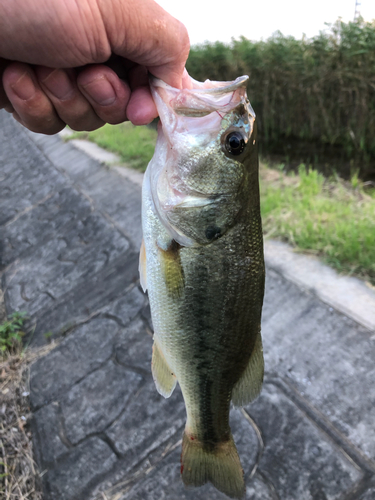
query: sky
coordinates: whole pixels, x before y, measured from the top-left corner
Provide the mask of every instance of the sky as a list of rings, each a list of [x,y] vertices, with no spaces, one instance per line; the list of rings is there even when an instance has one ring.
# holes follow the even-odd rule
[[[201,43],[207,40],[229,42],[232,37],[237,38],[242,35],[252,40],[266,39],[279,29],[285,35],[291,35],[297,38],[302,38],[303,34],[310,38],[316,35],[321,31],[327,29],[324,23],[334,23],[340,16],[344,22],[353,21],[354,16],[356,0],[257,0],[160,0],[156,0],[165,10],[184,23],[188,30],[191,44]],[[358,9],[363,18],[368,22],[375,18],[375,0],[358,0],[361,4]]]

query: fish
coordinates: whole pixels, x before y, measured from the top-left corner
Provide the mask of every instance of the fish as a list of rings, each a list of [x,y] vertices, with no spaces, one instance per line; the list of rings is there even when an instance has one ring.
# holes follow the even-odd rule
[[[187,418],[182,440],[181,471],[184,485],[197,487],[209,482],[230,498],[243,498],[245,491],[244,474],[229,424],[230,406],[245,406],[259,395],[263,383],[264,367],[261,333],[261,321],[265,276],[259,190],[257,128],[256,116],[247,97],[246,88],[249,78],[243,75],[232,82],[198,81],[191,79],[191,88],[177,89],[154,77],[150,80],[151,92],[160,117],[155,151],[145,173],[142,190],[142,218],[143,240],[140,253],[140,284],[148,293],[154,330],[151,371],[157,390],[165,398],[170,397],[178,381],[185,403]]]

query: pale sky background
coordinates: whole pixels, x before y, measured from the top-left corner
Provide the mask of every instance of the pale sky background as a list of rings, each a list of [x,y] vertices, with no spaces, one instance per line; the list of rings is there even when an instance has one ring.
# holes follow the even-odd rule
[[[156,0],[165,10],[184,23],[188,30],[191,44],[201,43],[205,41],[219,41],[229,42],[233,36],[237,38],[242,35],[252,40],[266,39],[279,29],[285,35],[290,35],[301,39],[304,33],[308,38],[319,34],[319,31],[327,29],[324,23],[333,23],[340,17],[346,22],[354,20],[355,0],[261,0],[257,1],[253,0]],[[361,4],[358,8],[361,15],[367,22],[375,18],[375,0],[359,0]]]

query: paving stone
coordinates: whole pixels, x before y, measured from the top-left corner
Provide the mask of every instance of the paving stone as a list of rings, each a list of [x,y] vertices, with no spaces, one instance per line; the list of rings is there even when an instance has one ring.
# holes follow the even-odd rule
[[[54,166],[69,176],[72,181],[78,184],[84,179],[103,169],[103,166],[98,162],[91,159],[84,153],[80,151],[68,142],[63,142],[58,135],[52,136],[46,136],[42,134],[37,134],[29,131],[25,131],[28,135],[41,149]]]
[[[266,239],[264,243],[264,255],[268,266],[301,288],[312,291],[314,295],[337,311],[353,320],[371,331],[375,331],[375,291],[364,281],[358,278],[340,273],[322,262],[318,257],[296,252],[287,244],[283,242]]]
[[[113,341],[119,328],[115,321],[108,319],[100,319],[96,318],[74,329],[62,343],[46,356],[37,360],[33,365],[30,377],[30,400],[33,407],[37,408],[61,396],[71,387],[87,375],[101,366],[113,353]]]
[[[128,180],[124,182],[120,175],[114,170],[104,167],[97,161],[93,160],[70,144],[62,143],[58,137],[44,139],[40,134],[29,133],[42,147],[44,152],[54,164],[68,174],[70,178],[80,186],[88,196],[94,200],[100,210],[108,214],[132,241],[138,251],[142,240],[141,207],[141,186]]]
[[[67,437],[72,444],[76,444],[90,434],[101,432],[117,418],[125,408],[129,400],[138,389],[142,380],[140,375],[110,361],[103,366],[90,374],[77,384],[62,398],[61,405]]]
[[[370,486],[369,487],[363,494],[358,497],[358,500],[374,500],[375,498],[375,480],[373,479]]]
[[[142,241],[143,235],[142,230],[141,207],[141,187],[129,181],[125,184],[129,187],[129,191],[122,194],[125,201],[125,203],[120,204],[114,208],[111,214],[112,219],[124,232],[131,240],[134,244],[134,247],[139,251]],[[118,176],[117,171],[114,175]]]
[[[133,287],[129,292],[123,295],[119,298],[115,300],[107,307],[103,309],[103,314],[110,315],[110,317],[114,317],[123,327],[127,326],[132,319],[136,316],[145,305],[147,301],[146,295],[141,292],[137,287]]]
[[[265,445],[258,469],[274,487],[280,499],[297,500],[329,500],[338,499],[356,483],[364,475],[346,457],[312,422],[305,418],[303,413],[273,384],[265,383],[261,396],[247,410],[259,428]]]
[[[89,497],[89,493],[104,476],[107,473],[112,469],[117,460],[116,456],[107,444],[97,437],[93,437],[75,448],[54,468],[47,471],[47,473],[43,476],[44,480],[46,497],[49,500],[84,500]]]
[[[49,241],[35,254],[23,259],[21,263],[17,262],[10,266],[4,274],[4,287],[8,292],[10,306],[15,310],[25,310],[32,317],[39,309],[52,306],[65,294],[79,283],[96,274],[111,263],[121,255],[125,255],[129,248],[129,241],[111,226],[105,219],[98,214],[92,214],[65,232],[61,232],[59,238]]]
[[[47,196],[65,185],[66,179],[42,156],[33,142],[28,139],[21,126],[3,117],[1,119],[1,130],[0,141],[1,145],[0,162],[1,175],[0,180],[0,225],[4,224],[25,210],[30,208]],[[20,136],[20,140],[14,141],[16,136]]]
[[[260,456],[261,450],[261,443],[259,442],[255,428],[245,419],[240,409],[231,408],[230,417],[230,424],[234,439],[241,461],[242,466],[244,471],[245,477],[251,473],[256,466]]]
[[[150,373],[151,369],[152,343],[153,344],[151,336],[147,333],[145,323],[140,319],[136,319],[125,329],[120,332],[115,342],[115,353],[116,359],[122,366],[140,368]]]
[[[59,168],[66,172],[73,181],[77,183],[84,192],[93,199],[100,210],[108,214],[131,240],[135,249],[139,250],[142,240],[141,207],[141,189],[139,185],[130,181],[124,182],[118,173],[102,166],[99,162],[93,160],[70,144],[65,144],[57,137],[53,142],[39,138],[37,134],[33,134],[33,139],[38,141],[50,160]]]
[[[110,303],[123,294],[126,289],[133,285],[139,279],[138,268],[139,255],[132,251],[120,256],[111,264],[104,266],[102,270],[95,274],[87,276],[85,280],[80,281],[66,294],[50,307],[46,307],[38,311],[36,326],[32,325],[32,335],[31,342],[34,347],[46,343],[45,332],[51,331],[58,335],[70,329],[75,325],[84,321],[90,316],[100,312]]]
[[[271,484],[268,483],[266,478],[257,472],[246,484],[246,489],[245,500],[279,500],[274,491]]]
[[[103,167],[102,169],[80,183],[84,192],[94,200],[100,210],[108,214],[133,242],[137,250],[139,250],[142,240],[141,201],[141,186],[130,181],[125,182],[116,171],[106,171]]]
[[[56,239],[66,232],[66,226],[74,226],[78,220],[85,219],[89,215],[92,210],[90,203],[82,195],[72,188],[68,187],[61,191],[53,194],[45,201],[37,205],[31,210],[28,211],[11,223],[0,229],[0,239],[2,247],[0,251],[0,268],[8,265],[23,254],[32,254],[40,251],[39,247],[52,237]]]
[[[70,450],[70,449],[64,441],[63,434],[63,428],[60,408],[58,402],[54,402],[37,411],[34,415],[32,429],[35,443],[35,440],[42,445],[37,447],[38,455],[38,463],[41,464],[42,468],[53,465],[58,459]]]
[[[143,318],[148,326],[150,331],[152,332],[154,331],[152,321],[150,308],[148,298],[141,312],[141,314],[142,318]]]
[[[179,430],[182,432],[186,418],[185,406],[179,388],[176,389],[171,398],[165,399],[157,392],[153,381],[149,380],[130,400],[125,410],[119,419],[107,429],[106,434],[113,443],[118,453],[125,457],[130,467],[144,458],[152,451],[160,446]]]
[[[373,423],[373,410],[375,406],[375,366],[373,362],[375,358],[375,336],[365,329],[327,306],[310,293],[303,293],[300,288],[282,278],[272,270],[268,270],[262,326],[266,369],[287,377],[305,397],[325,415],[328,419],[372,460],[375,468],[375,427]]]

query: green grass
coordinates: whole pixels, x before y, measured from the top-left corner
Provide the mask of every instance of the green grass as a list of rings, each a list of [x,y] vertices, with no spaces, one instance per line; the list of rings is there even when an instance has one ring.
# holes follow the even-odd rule
[[[291,174],[285,175],[282,171],[282,166],[277,170],[262,166],[260,173],[261,187],[261,206],[265,236],[281,239],[300,249],[320,256],[329,264],[344,273],[358,276],[375,285],[375,190],[365,192],[356,172],[349,183],[338,178],[326,179],[316,171],[307,171],[301,164],[298,175]],[[115,126],[107,125],[97,131],[89,133],[77,133],[75,136],[88,138],[103,147],[119,154],[128,166],[144,171],[152,156],[156,139],[156,131],[147,127],[137,127],[127,123]]]
[[[146,127],[137,127],[128,122],[126,122],[116,126],[107,124],[101,128],[92,132],[78,132],[73,134],[70,138],[81,138],[90,140],[96,143],[103,148],[119,154],[122,160],[130,167],[144,172],[153,154],[157,135],[156,130]]]
[[[9,316],[9,319],[0,324],[0,358],[6,354],[11,353],[17,349],[21,344],[23,334],[24,336],[23,328],[26,312],[15,312]]]
[[[264,231],[266,236],[281,238],[302,250],[312,252],[323,257],[326,262],[345,274],[353,274],[375,284],[375,191],[365,193],[355,174],[351,183],[346,183],[338,178],[326,179],[316,171],[309,171],[301,164],[298,176],[291,174],[287,175],[268,169],[261,169],[261,203]]]

